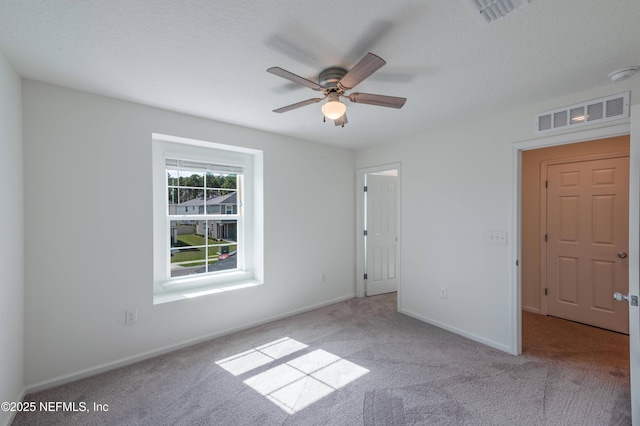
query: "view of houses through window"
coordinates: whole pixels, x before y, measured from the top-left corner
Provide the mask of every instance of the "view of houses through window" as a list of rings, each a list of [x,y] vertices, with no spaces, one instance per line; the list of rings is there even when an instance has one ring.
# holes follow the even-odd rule
[[[168,221],[170,236],[170,261],[171,277],[233,270],[238,268],[239,235],[242,231],[241,222],[241,169],[232,167],[189,161],[166,159],[168,206]]]

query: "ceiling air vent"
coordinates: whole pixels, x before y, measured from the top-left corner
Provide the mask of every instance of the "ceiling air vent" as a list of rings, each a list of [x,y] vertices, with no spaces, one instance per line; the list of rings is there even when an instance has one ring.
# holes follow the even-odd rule
[[[542,133],[565,130],[583,126],[621,119],[629,117],[629,92],[626,92],[609,96],[537,114],[535,117],[535,132]]]
[[[483,24],[487,25],[503,17],[524,5],[529,4],[529,0],[464,0],[470,10]]]

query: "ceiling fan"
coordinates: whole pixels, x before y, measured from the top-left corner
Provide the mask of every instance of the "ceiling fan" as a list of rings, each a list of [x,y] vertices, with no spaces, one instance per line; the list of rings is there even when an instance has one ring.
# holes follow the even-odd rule
[[[383,59],[372,53],[368,53],[350,70],[340,67],[333,67],[327,68],[320,72],[317,83],[278,67],[268,68],[268,72],[323,93],[323,98],[313,98],[273,110],[273,112],[282,113],[328,99],[322,108],[324,122],[326,118],[333,119],[336,126],[343,126],[348,122],[346,114],[346,105],[340,101],[340,97],[349,99],[351,102],[388,107],[399,109],[405,104],[406,98],[356,92],[347,95],[346,92],[352,89],[387,63]]]

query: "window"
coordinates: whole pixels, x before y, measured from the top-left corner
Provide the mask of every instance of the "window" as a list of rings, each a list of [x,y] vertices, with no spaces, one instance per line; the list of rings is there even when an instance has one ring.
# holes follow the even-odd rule
[[[167,220],[169,227],[170,274],[171,278],[243,269],[238,259],[242,260],[243,247],[238,245],[242,238],[243,225],[242,208],[242,195],[243,167],[223,165],[212,163],[166,158],[167,191],[168,205]],[[226,209],[224,215],[217,214],[223,204]]]
[[[223,291],[260,283],[262,279],[262,204],[256,201],[261,199],[262,181],[260,173],[262,169],[262,156],[260,151],[159,135],[153,135],[153,172],[154,198],[153,202],[154,232],[154,302],[159,303]]]

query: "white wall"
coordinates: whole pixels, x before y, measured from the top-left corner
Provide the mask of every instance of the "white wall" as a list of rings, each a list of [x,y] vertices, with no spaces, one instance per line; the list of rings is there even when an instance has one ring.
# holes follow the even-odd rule
[[[123,363],[141,356],[318,305],[352,297],[355,291],[354,226],[354,153],[343,149],[320,145],[26,80],[23,84],[25,165],[25,310],[25,382],[32,391]],[[151,136],[153,132],[264,150],[265,284],[257,287],[154,306],[152,298],[152,219]],[[124,323],[125,309],[138,309],[138,323],[126,327]]]
[[[518,350],[514,341],[513,298],[517,289],[512,267],[515,262],[511,245],[514,203],[512,166],[512,143],[541,137],[534,134],[534,114],[547,110],[636,88],[631,98],[638,98],[640,77],[538,105],[523,106],[491,117],[469,117],[466,123],[460,116],[460,122],[404,140],[357,152],[356,162],[358,169],[394,162],[402,163],[401,287],[399,305],[400,311],[511,353]],[[508,231],[508,245],[489,244],[486,237],[489,231]],[[447,299],[439,298],[441,287],[447,288]]]
[[[21,401],[23,387],[24,283],[23,265],[24,261],[23,240],[23,164],[21,79],[0,53],[0,182],[2,182],[2,200],[0,206],[0,271],[2,271],[2,294],[0,298],[0,324],[2,324],[2,344],[0,344],[0,401]],[[7,424],[11,413],[0,412],[0,424]]]

